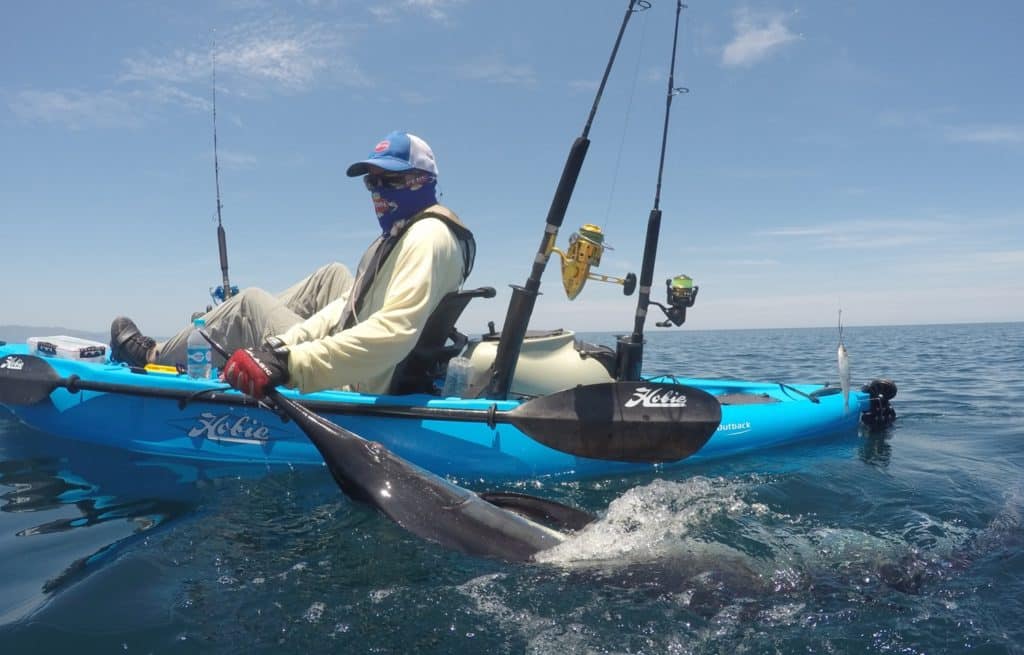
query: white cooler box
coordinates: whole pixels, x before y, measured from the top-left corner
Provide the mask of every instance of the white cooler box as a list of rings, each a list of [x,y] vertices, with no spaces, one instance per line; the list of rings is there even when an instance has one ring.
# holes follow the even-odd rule
[[[59,336],[37,337],[31,337],[26,340],[31,353],[49,357],[101,363],[105,362],[107,357],[107,345],[103,343],[64,335]]]

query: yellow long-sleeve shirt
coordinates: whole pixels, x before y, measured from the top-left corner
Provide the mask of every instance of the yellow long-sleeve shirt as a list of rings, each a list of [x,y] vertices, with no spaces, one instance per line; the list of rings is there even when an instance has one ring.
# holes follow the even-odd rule
[[[395,367],[411,352],[425,323],[442,298],[462,285],[464,259],[459,241],[445,223],[438,218],[426,217],[415,221],[402,236],[372,282],[352,327],[343,330],[339,324],[349,296],[340,298],[306,320],[279,336],[289,347],[289,384],[306,393],[325,389],[346,387],[367,393],[386,393]],[[449,213],[445,208],[434,206],[425,212],[442,210]]]

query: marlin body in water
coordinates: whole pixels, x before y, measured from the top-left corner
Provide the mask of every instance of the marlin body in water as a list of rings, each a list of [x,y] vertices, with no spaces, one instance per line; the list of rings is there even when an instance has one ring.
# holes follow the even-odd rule
[[[353,499],[371,505],[412,534],[466,554],[518,562],[533,561],[534,555],[565,541],[565,531],[579,530],[596,518],[572,507],[522,494],[510,493],[476,494],[406,461],[378,443],[367,440],[325,419],[273,391],[269,396],[277,406],[304,431],[323,457],[335,480],[344,493]]]

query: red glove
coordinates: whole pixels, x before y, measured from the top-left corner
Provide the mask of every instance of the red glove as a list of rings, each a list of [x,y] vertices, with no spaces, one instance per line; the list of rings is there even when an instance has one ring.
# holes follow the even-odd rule
[[[266,347],[259,349],[237,349],[227,361],[222,373],[223,379],[234,388],[259,400],[264,397],[268,389],[287,382],[289,376],[287,366],[287,351],[275,350]]]

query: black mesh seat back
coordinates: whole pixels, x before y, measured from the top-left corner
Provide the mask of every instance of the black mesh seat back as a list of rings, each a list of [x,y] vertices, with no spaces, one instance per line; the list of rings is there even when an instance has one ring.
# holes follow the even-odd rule
[[[460,353],[468,341],[466,336],[458,332],[454,326],[471,299],[479,297],[492,298],[497,294],[493,287],[482,287],[475,289],[451,292],[442,299],[429,318],[420,333],[419,339],[410,354],[396,366],[388,394],[434,393],[433,381],[444,376],[449,360]]]

